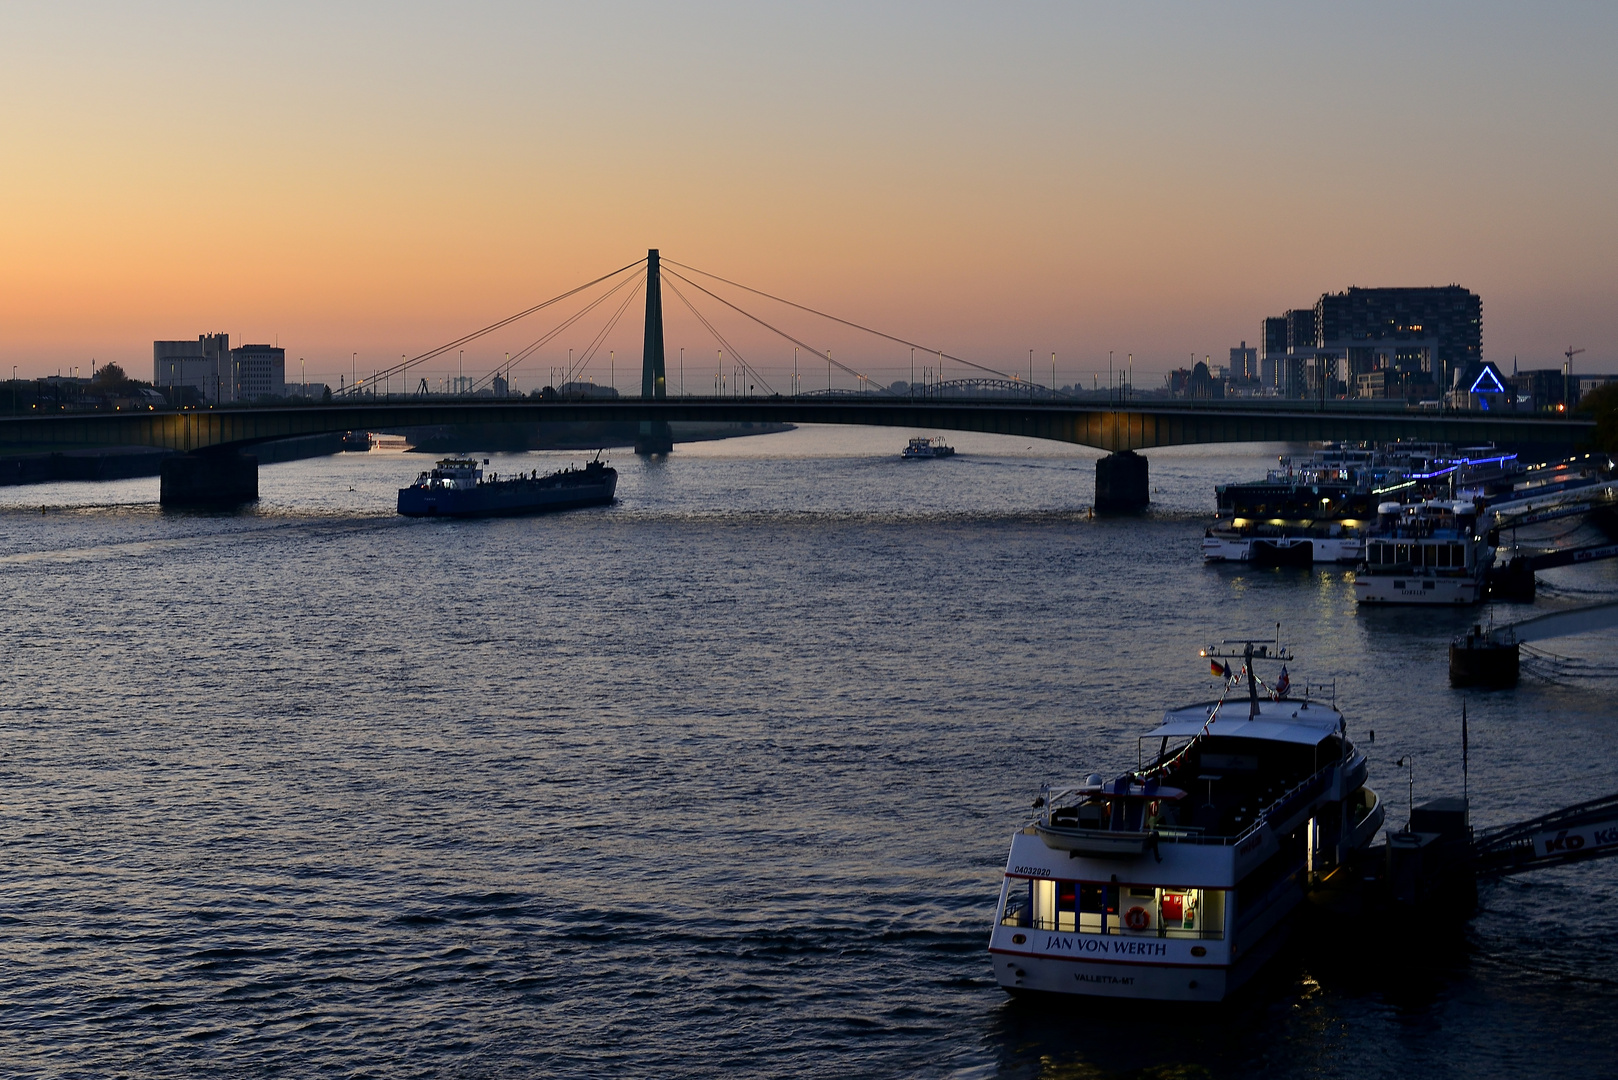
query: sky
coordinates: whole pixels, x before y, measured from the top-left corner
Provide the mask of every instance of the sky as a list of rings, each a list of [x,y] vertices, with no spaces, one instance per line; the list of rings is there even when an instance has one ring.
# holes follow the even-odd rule
[[[218,331],[287,348],[288,377],[332,382],[418,354],[645,256],[647,250],[997,369],[1049,379],[1052,352],[1064,385],[1134,359],[1136,384],[1257,337],[1261,319],[1349,286],[1462,284],[1483,296],[1486,359],[1559,366],[1564,348],[1586,348],[1574,370],[1618,371],[1618,5],[1581,4],[588,3],[8,3],[0,8],[0,362],[34,376],[113,362],[150,379],[152,341]],[[910,351],[732,293],[737,304],[882,382],[909,377]],[[460,368],[480,375],[553,327],[561,305],[422,367],[433,382]],[[710,303],[709,320],[779,390],[792,366],[791,343]],[[725,363],[711,334],[668,296],[670,369],[680,348],[708,382]],[[607,305],[528,359],[518,387],[543,383],[604,326]],[[640,317],[628,313],[603,343],[619,387],[639,386]]]

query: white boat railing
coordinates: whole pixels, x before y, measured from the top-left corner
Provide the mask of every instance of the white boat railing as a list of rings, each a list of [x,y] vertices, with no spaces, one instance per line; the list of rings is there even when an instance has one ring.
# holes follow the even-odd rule
[[[1229,836],[1209,835],[1202,826],[1158,825],[1148,830],[1082,830],[1099,836],[1108,835],[1121,839],[1129,837],[1145,837],[1149,848],[1154,843],[1177,843],[1213,846],[1229,846],[1238,844],[1252,836],[1272,820],[1284,821],[1289,814],[1277,810],[1285,806],[1290,813],[1292,802],[1300,805],[1315,793],[1311,789],[1325,786],[1332,773],[1341,763],[1335,761],[1318,770],[1291,788],[1277,796],[1256,812],[1253,822],[1238,833]],[[1051,790],[1042,788],[1043,810],[1033,824],[1047,829],[1063,827],[1051,825],[1051,813],[1059,799],[1072,795],[1100,794],[1100,789],[1088,786]]]

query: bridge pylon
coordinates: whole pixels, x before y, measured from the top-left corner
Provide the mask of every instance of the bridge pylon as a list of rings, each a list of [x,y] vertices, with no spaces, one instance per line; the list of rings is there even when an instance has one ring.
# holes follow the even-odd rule
[[[643,374],[641,395],[643,399],[666,399],[666,380],[659,249],[649,249],[647,260],[645,332],[643,351]],[[667,421],[642,421],[634,449],[637,456],[666,455],[672,451],[672,433]]]

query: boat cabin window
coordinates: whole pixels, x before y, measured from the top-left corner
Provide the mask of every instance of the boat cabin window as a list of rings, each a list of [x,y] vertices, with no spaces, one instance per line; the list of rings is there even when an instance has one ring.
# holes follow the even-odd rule
[[[1117,935],[1143,935],[1173,938],[1221,939],[1224,935],[1225,890],[1182,887],[1144,886],[1014,877],[1010,879],[1001,919],[1003,925],[1051,931]]]

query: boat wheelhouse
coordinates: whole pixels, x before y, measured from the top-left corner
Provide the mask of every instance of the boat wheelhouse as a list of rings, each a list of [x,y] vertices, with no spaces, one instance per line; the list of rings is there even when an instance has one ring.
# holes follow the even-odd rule
[[[454,490],[473,490],[482,481],[483,471],[478,460],[469,458],[447,458],[437,462],[434,468],[419,474],[414,486],[427,490],[437,491]]]
[[[1469,501],[1427,501],[1413,504],[1387,503],[1378,506],[1378,524],[1367,537],[1364,561],[1356,568],[1354,587],[1357,601],[1363,604],[1427,604],[1460,605],[1478,603],[1487,595],[1487,579],[1496,551],[1479,527],[1477,505]]]
[[[1376,793],[1365,787],[1367,759],[1347,738],[1345,719],[1330,703],[1287,696],[1284,682],[1261,699],[1252,660],[1289,658],[1286,653],[1248,645],[1242,653],[1204,652],[1244,659],[1248,700],[1221,700],[1169,710],[1160,725],[1138,738],[1139,768],[1108,781],[1094,773],[1080,785],[1042,787],[1035,819],[1013,835],[989,949],[996,979],[1009,992],[1031,991],[1148,1000],[1219,1001],[1239,987],[1280,947],[1309,882],[1330,876],[1379,832],[1384,814]]]

